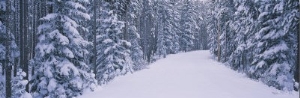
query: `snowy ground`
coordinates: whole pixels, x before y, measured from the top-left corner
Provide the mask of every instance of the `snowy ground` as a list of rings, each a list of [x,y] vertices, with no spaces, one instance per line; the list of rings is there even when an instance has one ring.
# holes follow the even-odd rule
[[[149,69],[147,69],[124,76],[118,77],[107,85],[99,88],[94,92],[87,92],[83,95],[78,98],[298,98],[299,94],[298,92],[281,92],[273,88],[269,87],[265,85],[260,82],[257,82],[245,77],[245,75],[235,72],[218,62],[214,61],[208,51],[194,51],[196,52],[182,53],[173,55],[169,55],[166,59],[162,59],[150,65]]]

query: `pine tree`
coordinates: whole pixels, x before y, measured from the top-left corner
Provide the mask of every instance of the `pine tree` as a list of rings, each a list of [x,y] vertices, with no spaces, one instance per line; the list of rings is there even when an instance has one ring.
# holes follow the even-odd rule
[[[166,24],[165,31],[169,32],[171,37],[171,38],[168,39],[171,40],[170,44],[170,48],[169,46],[168,49],[167,53],[170,54],[175,54],[179,52],[180,50],[180,46],[179,37],[178,33],[180,32],[180,22],[179,24],[180,18],[180,14],[178,8],[177,9],[178,4],[176,0],[173,0],[165,2],[166,18],[165,16],[166,20],[165,19]]]
[[[193,12],[192,5],[190,0],[184,0],[183,3],[182,9],[181,12],[181,22],[180,20],[181,28],[181,32],[179,32],[179,38],[181,51],[190,51],[193,45],[194,36],[193,27],[195,27],[195,21],[194,21],[192,16]]]
[[[5,81],[4,78],[5,78],[2,74],[2,68],[0,68],[1,69],[0,73],[1,71],[0,78],[0,86],[3,88],[0,88],[0,96],[1,98],[5,98],[5,87],[4,89],[5,85]],[[2,67],[1,65],[0,67]]]
[[[157,45],[156,56],[158,56],[156,59],[163,57],[167,57],[165,56],[172,53],[177,53],[179,49],[179,42],[178,37],[175,26],[173,25],[176,25],[172,17],[173,14],[174,16],[174,13],[171,8],[173,8],[173,5],[171,5],[171,2],[163,1],[157,1],[158,6],[157,8],[158,22],[157,24],[159,28],[156,29],[158,29],[157,40]]]
[[[236,44],[228,60],[228,62],[233,69],[243,72],[246,72],[246,74],[248,69],[249,71],[249,66],[251,61],[250,57],[253,55],[251,54],[253,45],[254,45],[252,40],[253,38],[253,36],[256,31],[255,26],[256,28],[256,24],[254,18],[256,14],[255,12],[256,12],[255,8],[254,1],[246,0],[238,0],[234,2],[234,4],[236,9],[233,20],[230,24],[230,28],[237,34],[234,35],[234,39],[231,40],[237,42],[234,44]]]
[[[299,83],[299,59],[300,59],[299,57],[297,61],[297,54],[300,55],[298,51],[299,51],[299,46],[297,46],[297,44],[299,45],[299,25],[299,16],[297,16],[297,12],[299,15],[299,8],[300,6],[298,1],[296,0],[288,0],[284,1],[281,1],[282,4],[284,4],[284,6],[282,10],[283,12],[283,23],[282,25],[284,29],[284,32],[288,33],[289,38],[288,43],[289,44],[291,49],[293,49],[293,51],[291,51],[291,53],[288,59],[292,62],[291,69],[292,69],[291,73],[292,73],[294,77],[294,81],[298,83]],[[295,85],[295,90],[299,90],[299,86]],[[298,43],[297,40],[297,36],[298,38]]]
[[[78,0],[77,2],[81,4],[81,5],[85,7],[84,9],[77,9],[89,15],[90,18],[87,19],[86,15],[85,17],[75,17],[71,18],[78,24],[78,31],[83,38],[85,40],[91,42],[93,41],[91,37],[94,36],[91,34],[93,34],[91,30],[90,32],[90,27],[92,27],[92,25],[90,25],[90,22],[94,19],[89,19],[93,16],[88,13],[88,12],[90,8],[90,7],[94,4],[89,2],[93,0]],[[88,53],[85,53],[84,56],[84,61],[87,65],[91,66],[90,65],[93,63],[89,61],[92,57],[93,55],[92,51],[93,47],[93,44],[89,44],[86,48],[88,51]]]
[[[219,46],[218,49],[218,56],[220,57],[219,61],[224,62],[225,62],[229,59],[228,58],[233,51],[236,47],[236,41],[235,41],[231,39],[235,39],[236,32],[230,28],[230,24],[234,21],[232,17],[234,17],[233,14],[234,14],[233,11],[234,7],[233,4],[233,0],[220,0],[215,4],[217,5],[217,9],[215,9],[217,12],[217,18],[218,38],[219,36],[218,41]]]
[[[295,35],[297,31],[295,28],[297,26],[295,22],[288,21],[284,19],[285,13],[289,13],[288,9],[297,9],[296,6],[287,6],[288,2],[279,0],[270,0],[266,1],[257,1],[261,5],[259,10],[260,14],[258,20],[261,25],[261,29],[257,32],[255,37],[258,41],[257,47],[255,51],[256,55],[254,58],[253,65],[251,72],[255,78],[260,78],[260,80],[268,85],[276,87],[277,89],[286,90],[290,91],[293,90],[294,83],[293,78],[293,73],[294,73],[293,69],[296,63],[295,57],[295,51],[292,49],[295,44],[296,40]],[[294,20],[296,19],[294,15],[288,18]],[[287,28],[286,25],[290,25]]]
[[[4,14],[0,14],[0,62],[1,70],[0,81],[0,85],[3,85],[1,89],[0,90],[0,97],[11,97],[12,94],[10,93],[12,92],[11,88],[11,84],[12,68],[15,62],[15,58],[19,57],[20,55],[20,53],[18,48],[15,42],[15,38],[13,34],[11,32],[11,25],[9,24],[11,19],[11,15],[10,15],[12,10],[11,1],[7,0],[6,2],[4,1],[0,1],[0,12]]]
[[[13,90],[12,95],[13,95],[12,98],[31,98],[32,96],[27,92],[25,90],[26,85],[28,84],[28,80],[25,80],[23,79],[26,75],[25,71],[24,73],[20,68],[17,72],[17,73],[16,77],[13,78],[12,85],[13,83],[12,88],[12,92]]]
[[[220,52],[219,54],[220,48],[219,50],[220,44],[221,27],[220,22],[221,24],[220,19],[220,11],[222,11],[220,7],[222,6],[220,5],[218,0],[214,0],[216,1],[212,1],[208,2],[209,10],[208,16],[210,16],[207,20],[209,24],[208,23],[207,30],[209,31],[207,31],[209,35],[209,42],[210,50],[209,48],[210,52],[214,55],[212,56],[218,57],[218,61],[219,59]]]
[[[155,3],[156,8],[157,12],[156,10],[157,20],[157,24],[156,24],[158,28],[156,28],[158,32],[157,33],[157,43],[156,48],[157,46],[156,52],[156,56],[159,56],[154,59],[158,59],[163,57],[164,59],[168,53],[167,53],[169,46],[167,45],[170,45],[170,37],[171,39],[169,28],[170,28],[170,24],[166,22],[166,18],[167,18],[166,14],[166,9],[164,5],[167,2],[161,1],[156,1]]]
[[[87,54],[86,46],[90,44],[88,41],[84,40],[80,34],[77,29],[81,26],[73,19],[83,19],[87,20],[90,19],[89,15],[85,13],[86,8],[80,2],[88,2],[88,0],[56,0],[53,1],[54,9],[53,13],[50,13],[41,19],[44,22],[38,28],[38,42],[36,48],[36,54],[34,58],[34,66],[36,66],[36,70],[32,86],[32,92],[34,92],[34,97],[37,98],[49,97],[68,98],[77,96],[81,94],[84,89],[91,89],[95,86],[96,82],[93,74],[89,72],[90,68],[84,61],[84,54]]]
[[[208,10],[209,12],[206,2],[200,1],[193,1],[194,6],[193,6],[195,11],[199,11],[194,14],[194,17],[195,15],[194,19],[196,23],[196,26],[194,32],[195,32],[194,35],[195,38],[193,44],[194,42],[193,49],[194,50],[207,50],[208,48],[208,34],[206,28],[208,23],[206,23],[208,18],[207,17],[207,13],[209,13]]]
[[[154,5],[152,0],[142,0],[142,9],[141,14],[139,18],[139,29],[141,37],[140,44],[142,48],[143,54],[144,52],[143,58],[147,60],[148,63],[152,62],[152,56],[154,55],[156,48],[156,31],[155,16]]]
[[[5,45],[5,41],[1,39],[5,38],[6,37],[2,35],[5,34],[5,26],[1,23],[3,22],[1,22],[4,17],[5,17],[4,15],[0,15],[1,16],[0,27],[0,35],[1,33],[0,38],[0,73],[1,71],[0,76],[0,87],[1,85],[0,92],[0,97],[3,98],[5,97],[5,79],[4,74],[5,70],[4,63],[5,63],[4,61],[6,57],[5,58],[6,50]],[[0,11],[1,13],[4,12],[5,4],[4,2],[0,2]]]
[[[138,17],[137,17],[140,12],[141,5],[139,0],[130,0],[129,4],[129,9],[127,13],[128,13],[128,25],[129,25],[127,29],[129,34],[129,42],[131,43],[130,52],[130,56],[132,59],[133,65],[133,69],[136,70],[140,70],[145,68],[146,66],[146,62],[143,58],[143,52],[141,46],[139,45],[140,35],[138,32],[138,31],[135,24],[136,24],[135,19],[136,21]]]
[[[296,80],[293,80],[296,67],[296,55],[297,48],[295,48],[297,43],[297,25],[299,25],[296,13],[298,13],[299,2],[295,0],[259,0],[255,1],[247,0],[215,0],[208,3],[214,5],[211,11],[211,16],[209,20],[208,30],[210,37],[210,49],[213,54],[220,57],[220,61],[225,62],[233,69],[247,74],[251,78],[257,79],[268,85],[281,90],[285,90],[289,91],[293,90],[294,82]],[[232,18],[228,19],[228,14]],[[226,58],[230,55],[229,59]]]
[[[0,97],[2,98],[2,97],[4,98],[5,96],[5,90],[4,86],[5,88],[5,84],[4,69],[5,71],[4,63],[6,51],[5,47],[3,41],[4,43],[4,40],[2,41],[2,38],[6,36],[1,35],[6,33],[3,32],[5,32],[4,29],[5,31],[5,26],[3,25],[1,21],[0,22],[0,35],[1,33],[0,38],[0,42],[3,42],[0,44],[0,87],[1,85],[0,92]],[[0,11],[4,11],[2,10],[0,10]]]
[[[108,2],[104,2],[103,5],[101,15],[102,19],[100,19],[101,23],[102,23],[100,28],[99,28],[101,32],[97,37],[97,51],[98,49],[97,56],[97,67],[96,78],[99,82],[100,85],[105,84],[109,81],[113,79],[115,77],[119,75],[123,75],[129,72],[132,72],[132,61],[130,57],[130,52],[129,48],[131,47],[131,44],[125,40],[121,39],[122,33],[121,31],[124,26],[123,22],[119,21],[111,6]]]
[[[5,21],[5,15],[0,15],[0,35],[1,33],[0,38],[1,36],[0,43],[1,41],[0,46],[0,58],[1,72],[3,72],[3,73],[0,73],[2,75],[4,75],[4,62],[5,58],[6,51],[5,44],[5,40],[3,40],[3,38],[7,37],[2,34],[5,34],[6,31],[4,30],[6,29],[3,23],[2,22],[4,19]],[[5,2],[1,1],[0,4],[0,12],[3,13],[5,12]]]

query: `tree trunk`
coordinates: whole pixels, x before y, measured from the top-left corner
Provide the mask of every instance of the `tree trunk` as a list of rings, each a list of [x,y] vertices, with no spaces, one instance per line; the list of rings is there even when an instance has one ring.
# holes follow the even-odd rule
[[[6,61],[6,67],[5,71],[6,77],[6,98],[11,98],[12,94],[11,78],[11,74],[12,66],[10,64],[10,62],[8,58]],[[9,52],[8,50],[7,52]]]
[[[12,39],[11,38],[9,32],[10,34],[10,20],[11,2],[10,0],[6,0],[6,32],[7,36],[6,45],[6,54],[5,65],[4,63],[5,68],[6,84],[6,98],[11,98],[12,93],[11,78],[11,72],[12,68],[10,60],[10,43]]]
[[[19,17],[20,21],[20,26],[19,24],[20,28],[19,26],[20,32],[20,67],[23,68],[24,62],[24,44],[25,46],[24,41],[24,31],[23,33],[24,28],[23,30],[24,27],[23,27],[25,23],[24,22],[24,16],[23,18],[24,14],[24,0],[20,0],[20,5],[19,3],[20,7],[20,19]]]
[[[218,35],[218,40],[217,38],[218,42],[218,60],[220,63],[221,55],[221,46],[220,33],[221,29],[220,31],[220,21],[218,19],[218,33],[217,31]]]
[[[20,32],[21,34],[20,39],[21,37],[20,52],[21,52],[20,57],[20,63],[22,68],[24,72],[28,74],[28,43],[27,43],[28,41],[27,36],[28,38],[27,31],[28,26],[27,24],[28,20],[27,15],[28,17],[28,0],[20,0],[20,14],[21,12],[20,19],[20,26],[21,32]],[[29,86],[27,83],[26,88],[27,93],[29,90]],[[27,74],[24,78],[24,79],[28,80],[28,76]]]
[[[94,32],[93,39],[93,46],[94,44],[93,51],[93,55],[94,55],[93,59],[94,69],[93,69],[95,76],[97,72],[97,50],[96,45],[97,47],[97,41],[96,43],[97,39],[96,41],[97,31],[97,14],[98,2],[97,1],[99,0],[94,0],[94,4],[93,15],[94,13],[93,18],[93,25],[94,23],[93,28],[93,34]]]
[[[25,21],[24,28],[24,36],[25,34],[24,39],[25,43],[24,41],[25,46],[24,49],[25,47],[24,52],[25,50],[24,55],[24,69],[23,69],[26,74],[27,72],[27,74],[24,78],[25,80],[29,80],[28,75],[29,77],[28,72],[29,74],[28,60],[29,62],[28,56],[29,52],[28,49],[29,51],[28,36],[28,23],[27,25],[28,21],[28,0],[24,0],[24,20],[25,18],[24,23]],[[26,87],[26,91],[29,92],[29,84],[27,84]]]
[[[128,36],[129,31],[128,30],[129,22],[131,21],[128,21],[128,15],[129,17],[128,11],[128,7],[130,3],[130,0],[125,0],[125,7],[124,8],[125,12],[125,16],[123,17],[125,17],[124,21],[125,23],[124,32],[123,36],[124,40],[128,40],[129,39]]]
[[[298,29],[299,31],[297,33],[298,44],[297,45],[297,51],[298,49],[297,58],[296,68],[295,77],[295,81],[299,83],[300,75],[300,71],[299,73],[300,69],[299,71],[300,61],[300,48],[299,50],[300,44],[300,33],[299,35],[300,29],[300,24],[298,19],[298,27],[299,25]],[[299,12],[300,10],[300,5],[299,7]],[[300,0],[299,1],[298,3],[300,4]],[[298,90],[300,87],[299,85]]]
[[[19,43],[18,39],[19,37],[19,32],[17,30],[17,24],[18,20],[17,22],[18,17],[17,19],[19,13],[16,11],[14,11],[13,20],[13,25],[11,29],[11,30],[13,33],[15,37],[16,43]],[[15,59],[14,62],[14,63],[13,67],[14,65],[13,69],[14,67],[13,72],[14,78],[16,76],[18,67],[19,67],[18,60],[18,58],[13,58]],[[17,7],[17,1],[14,0],[13,3],[14,7]]]

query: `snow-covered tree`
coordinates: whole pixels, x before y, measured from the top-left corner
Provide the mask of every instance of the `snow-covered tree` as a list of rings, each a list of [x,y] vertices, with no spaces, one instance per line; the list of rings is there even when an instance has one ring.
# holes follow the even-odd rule
[[[208,7],[207,9],[208,9],[207,17],[208,16],[206,20],[208,24],[207,23],[206,29],[207,27],[207,33],[209,34],[209,38],[208,39],[209,41],[208,46],[210,47],[209,51],[210,49],[211,54],[213,54],[213,56],[217,56],[218,55],[217,51],[218,53],[218,38],[219,34],[218,33],[219,31],[217,25],[218,27],[218,22],[216,16],[216,11],[213,9],[215,9],[214,2],[209,2],[207,3]]]
[[[208,45],[208,36],[209,36],[207,32],[207,24],[209,24],[207,20],[208,20],[209,14],[208,16],[209,10],[209,6],[208,8],[209,4],[207,2],[201,1],[193,1],[194,6],[193,6],[195,11],[197,11],[198,12],[194,13],[194,19],[196,23],[196,27],[193,29],[195,29],[194,32],[194,37],[195,37],[194,41],[194,45],[193,50],[207,50],[209,48]]]
[[[0,85],[2,85],[0,91],[0,97],[11,97],[11,80],[12,72],[13,72],[12,68],[15,63],[15,59],[20,56],[19,50],[16,44],[14,35],[11,33],[10,24],[9,25],[11,19],[10,12],[12,11],[11,6],[11,1],[0,1],[0,43],[0,62],[1,70],[0,81]]]
[[[256,31],[257,24],[255,20],[254,19],[255,16],[257,11],[255,7],[254,1],[248,0],[235,0],[234,3],[236,10],[233,17],[234,17],[232,22],[230,23],[230,27],[235,33],[234,37],[231,40],[235,42],[236,45],[234,45],[233,50],[228,59],[228,62],[233,69],[247,73],[247,70],[249,70],[249,66],[251,61],[252,51],[254,43],[252,40],[254,38],[253,36]]]
[[[87,17],[72,17],[72,18],[78,25],[78,29],[77,29],[80,34],[83,38],[83,39],[87,41],[92,42],[92,38],[90,38],[94,35],[92,35],[93,33],[91,29],[90,31],[90,27],[94,26],[90,24],[92,19],[84,19]],[[78,0],[78,1],[81,5],[85,7],[85,9],[77,9],[79,10],[89,14],[88,11],[91,7],[92,5],[93,7],[93,3],[90,3],[90,2],[95,0],[87,0],[89,1],[83,0]],[[91,44],[87,46],[88,53],[84,54],[84,62],[89,65],[93,62],[88,61],[92,58],[93,54],[92,53],[93,45]],[[91,14],[90,17],[92,16]]]
[[[281,5],[282,3],[284,5],[282,10],[280,11],[283,11],[283,22],[282,27],[283,25],[284,31],[286,34],[287,32],[289,37],[288,44],[289,44],[291,49],[293,49],[294,50],[290,52],[292,52],[288,59],[292,59],[291,60],[289,60],[293,62],[291,66],[292,71],[290,73],[294,75],[294,81],[298,83],[295,83],[295,89],[298,90],[299,90],[299,86],[296,85],[299,84],[299,65],[300,61],[299,54],[300,41],[299,36],[299,17],[299,10],[298,10],[300,6],[298,1],[296,0],[287,0],[285,1],[281,1]],[[298,61],[297,58],[297,54],[298,56]],[[297,41],[298,38],[298,42]],[[298,44],[298,47],[297,45]]]
[[[155,9],[153,4],[153,0],[142,0],[142,9],[141,14],[139,18],[139,32],[141,36],[140,44],[142,48],[143,54],[144,52],[143,58],[147,60],[148,63],[152,62],[152,56],[154,55],[156,48],[155,49],[156,44],[155,27],[155,20],[154,16],[155,12],[154,9]]]
[[[117,16],[114,12],[114,10],[108,2],[103,2],[101,17],[100,22],[101,20],[101,28],[100,26],[98,30],[102,32],[97,36],[97,65],[96,79],[98,80],[100,85],[105,84],[109,81],[111,80],[115,77],[119,75],[123,75],[129,72],[132,72],[132,61],[130,55],[130,49],[131,45],[128,41],[121,39],[122,33],[122,31],[121,31],[124,26],[124,22],[118,20]]]
[[[193,19],[193,14],[194,12],[192,8],[193,4],[192,6],[191,0],[184,0],[183,3],[181,13],[181,21],[180,19],[181,32],[178,33],[179,37],[180,47],[181,49],[179,50],[184,51],[190,51],[192,49],[194,37],[193,30],[196,25],[195,26],[195,21]]]
[[[19,54],[19,50],[14,40],[15,40],[14,35],[9,31],[5,31],[8,30],[2,23],[0,20],[0,65],[3,72],[4,70],[6,77],[5,81],[9,75],[11,78],[12,69],[11,69],[15,61],[15,58],[19,57],[20,53]],[[1,78],[0,81],[1,83]],[[5,85],[8,86],[10,85]],[[3,78],[4,80],[4,77]]]
[[[294,84],[293,77],[294,73],[294,69],[296,65],[296,57],[295,52],[293,48],[296,43],[296,34],[297,30],[296,28],[297,24],[296,20],[297,20],[296,16],[297,10],[297,1],[267,0],[265,1],[257,1],[260,5],[259,11],[260,13],[258,20],[261,28],[255,35],[258,42],[256,46],[255,53],[256,56],[254,57],[253,66],[251,70],[252,73],[255,78],[258,78],[268,85],[273,86],[277,88],[282,90],[286,90],[290,91],[293,90]]]
[[[170,38],[173,38],[170,35],[170,23],[166,23],[166,17],[167,19],[166,13],[167,15],[166,11],[166,7],[163,5],[167,2],[163,1],[156,1],[155,4],[157,18],[157,22],[156,24],[158,28],[155,29],[159,29],[157,31],[157,37],[156,35],[157,42],[156,49],[157,47],[155,55],[159,57],[154,58],[156,59],[163,58],[161,57],[165,58],[168,53],[167,54],[168,48],[169,46],[166,45],[170,45],[171,41],[170,42]]]
[[[176,6],[179,6],[179,3],[176,3],[179,1],[173,0],[169,0],[171,1],[166,1],[162,2],[162,5],[166,7],[162,10],[164,10],[165,14],[163,18],[165,18],[164,23],[165,21],[164,26],[165,24],[163,31],[169,33],[169,37],[167,37],[171,42],[168,44],[166,45],[170,46],[167,48],[167,53],[170,54],[174,54],[179,52],[180,50],[180,45],[178,33],[180,33],[180,17],[179,8]]]
[[[209,6],[211,6],[210,10],[210,15],[209,20],[210,24],[209,24],[207,29],[210,37],[209,39],[210,41],[209,45],[211,46],[210,50],[214,55],[218,57],[218,61],[225,62],[228,55],[229,54],[230,54],[227,48],[230,46],[228,45],[230,42],[228,37],[233,37],[230,35],[235,35],[230,33],[235,33],[233,32],[227,32],[231,30],[227,27],[229,27],[229,23],[232,21],[230,17],[231,13],[232,14],[230,5],[232,5],[230,1],[232,0],[216,0],[214,1],[209,3]],[[234,45],[234,43],[231,43],[231,45]]]
[[[219,49],[220,53],[217,55],[221,57],[219,60],[222,62],[226,62],[228,59],[228,58],[236,46],[236,41],[235,41],[231,39],[235,39],[236,32],[230,28],[230,23],[231,23],[235,20],[231,17],[234,17],[234,13],[233,11],[234,7],[233,4],[233,0],[219,0],[216,4],[218,5],[217,9],[215,9],[217,12],[216,16],[217,14],[218,24],[217,22],[218,27],[217,27],[219,35]]]
[[[16,77],[13,78],[12,85],[13,83],[12,88],[12,92],[13,90],[12,94],[12,98],[32,98],[32,97],[29,93],[25,91],[25,88],[28,83],[28,80],[25,80],[23,79],[26,75],[25,71],[24,73],[20,68],[17,72],[17,73]]]
[[[0,92],[0,97],[3,98],[5,97],[5,90],[4,86],[5,88],[4,77],[1,73],[0,75],[0,87],[1,85]],[[2,72],[1,70],[0,72]],[[1,69],[2,69],[2,68],[1,67]]]
[[[0,35],[1,33],[0,38],[1,36],[0,43],[1,41],[0,46],[0,69],[1,67],[0,73],[1,71],[0,75],[1,73],[0,78],[0,85],[3,84],[4,84],[4,69],[5,71],[4,67],[4,63],[6,51],[5,44],[5,40],[1,40],[7,36],[2,35],[5,34],[6,31],[4,30],[6,29],[2,22],[3,19],[4,21],[3,17],[4,19],[5,15],[0,15],[1,16],[0,27]],[[4,12],[5,10],[5,2],[1,1],[0,4],[0,12]],[[0,88],[0,97],[4,97],[4,91],[5,89]],[[3,86],[4,88],[4,85]]]
[[[0,97],[3,98],[5,97],[5,80],[4,71],[5,73],[4,61],[6,57],[5,58],[6,51],[5,44],[5,40],[2,40],[5,36],[2,35],[5,34],[5,27],[0,20],[0,35],[1,33],[0,38],[0,87],[1,85],[0,92]],[[5,2],[2,2],[1,0],[0,4],[0,8],[1,6],[0,11],[3,12],[4,12],[5,6]],[[2,15],[1,14],[1,18],[6,16]]]
[[[5,90],[4,86],[5,88],[5,82],[4,84],[5,80],[4,81],[5,78],[3,72],[4,74],[4,65],[1,63],[5,63],[3,61],[5,58],[5,48],[3,44],[0,44],[0,62],[1,60],[0,65],[0,87],[1,85],[0,92],[0,97],[2,98],[3,97],[4,98],[5,96]],[[0,20],[0,34],[1,34],[0,37],[0,41],[1,43],[1,39],[4,37],[1,38],[1,36],[4,34],[2,33],[1,32],[5,32],[3,31],[4,29],[4,27],[1,21]]]
[[[298,12],[299,2],[295,0],[258,0],[254,1],[248,0],[215,0],[208,3],[209,4],[213,4],[209,20],[208,30],[210,37],[210,42],[211,50],[214,55],[219,57],[221,62],[226,62],[229,66],[235,70],[246,73],[251,78],[260,80],[266,84],[278,88],[276,89],[292,91],[293,89],[294,83],[293,79],[296,67],[296,55],[297,48],[296,43],[298,19],[297,14]]]
[[[132,60],[133,64],[133,69],[136,70],[140,70],[146,67],[146,62],[143,58],[143,52],[141,46],[139,45],[140,35],[137,29],[135,19],[136,21],[138,17],[137,17],[140,12],[141,6],[141,2],[138,0],[130,0],[129,4],[128,13],[127,11],[128,16],[127,25],[128,23],[128,28],[125,29],[129,31],[127,31],[129,35],[128,41],[131,43],[130,52],[130,56]]]
[[[33,63],[36,68],[35,76],[33,76],[32,92],[34,93],[33,97],[38,98],[50,97],[53,98],[68,98],[77,96],[81,94],[84,89],[91,89],[95,86],[96,82],[93,74],[89,72],[90,70],[89,66],[84,62],[84,54],[87,54],[86,46],[91,43],[85,40],[80,34],[77,29],[81,26],[73,19],[83,19],[87,20],[91,17],[85,12],[86,8],[82,4],[82,2],[90,2],[87,0],[54,0],[52,3],[54,7],[53,13],[50,13],[40,19],[44,22],[38,28],[38,42],[36,46],[36,54],[34,58],[34,63]]]
[[[173,19],[174,19],[172,15],[174,15],[174,11],[172,11],[176,9],[172,9],[174,5],[171,4],[171,2],[163,1],[157,1],[157,15],[158,21],[157,25],[158,29],[157,39],[157,43],[156,48],[157,46],[156,52],[156,56],[158,56],[158,58],[165,57],[166,57],[166,55],[173,53],[177,53],[179,49],[179,38],[176,31],[177,28],[173,25],[176,25]],[[174,3],[173,1],[172,3]]]

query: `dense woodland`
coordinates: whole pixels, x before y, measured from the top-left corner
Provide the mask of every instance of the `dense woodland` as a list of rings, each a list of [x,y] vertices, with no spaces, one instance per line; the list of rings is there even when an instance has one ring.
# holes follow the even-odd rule
[[[245,74],[250,78],[261,81],[267,85],[271,86],[284,91],[298,90],[299,70],[299,54],[298,50],[299,44],[299,0],[209,0],[205,1],[185,0],[0,0],[0,98],[18,98],[31,96],[35,98],[69,98],[81,95],[86,88],[92,90],[98,85],[104,85],[116,77],[144,69],[149,64],[167,55],[196,50],[210,50],[217,60],[224,63],[234,70]]]

